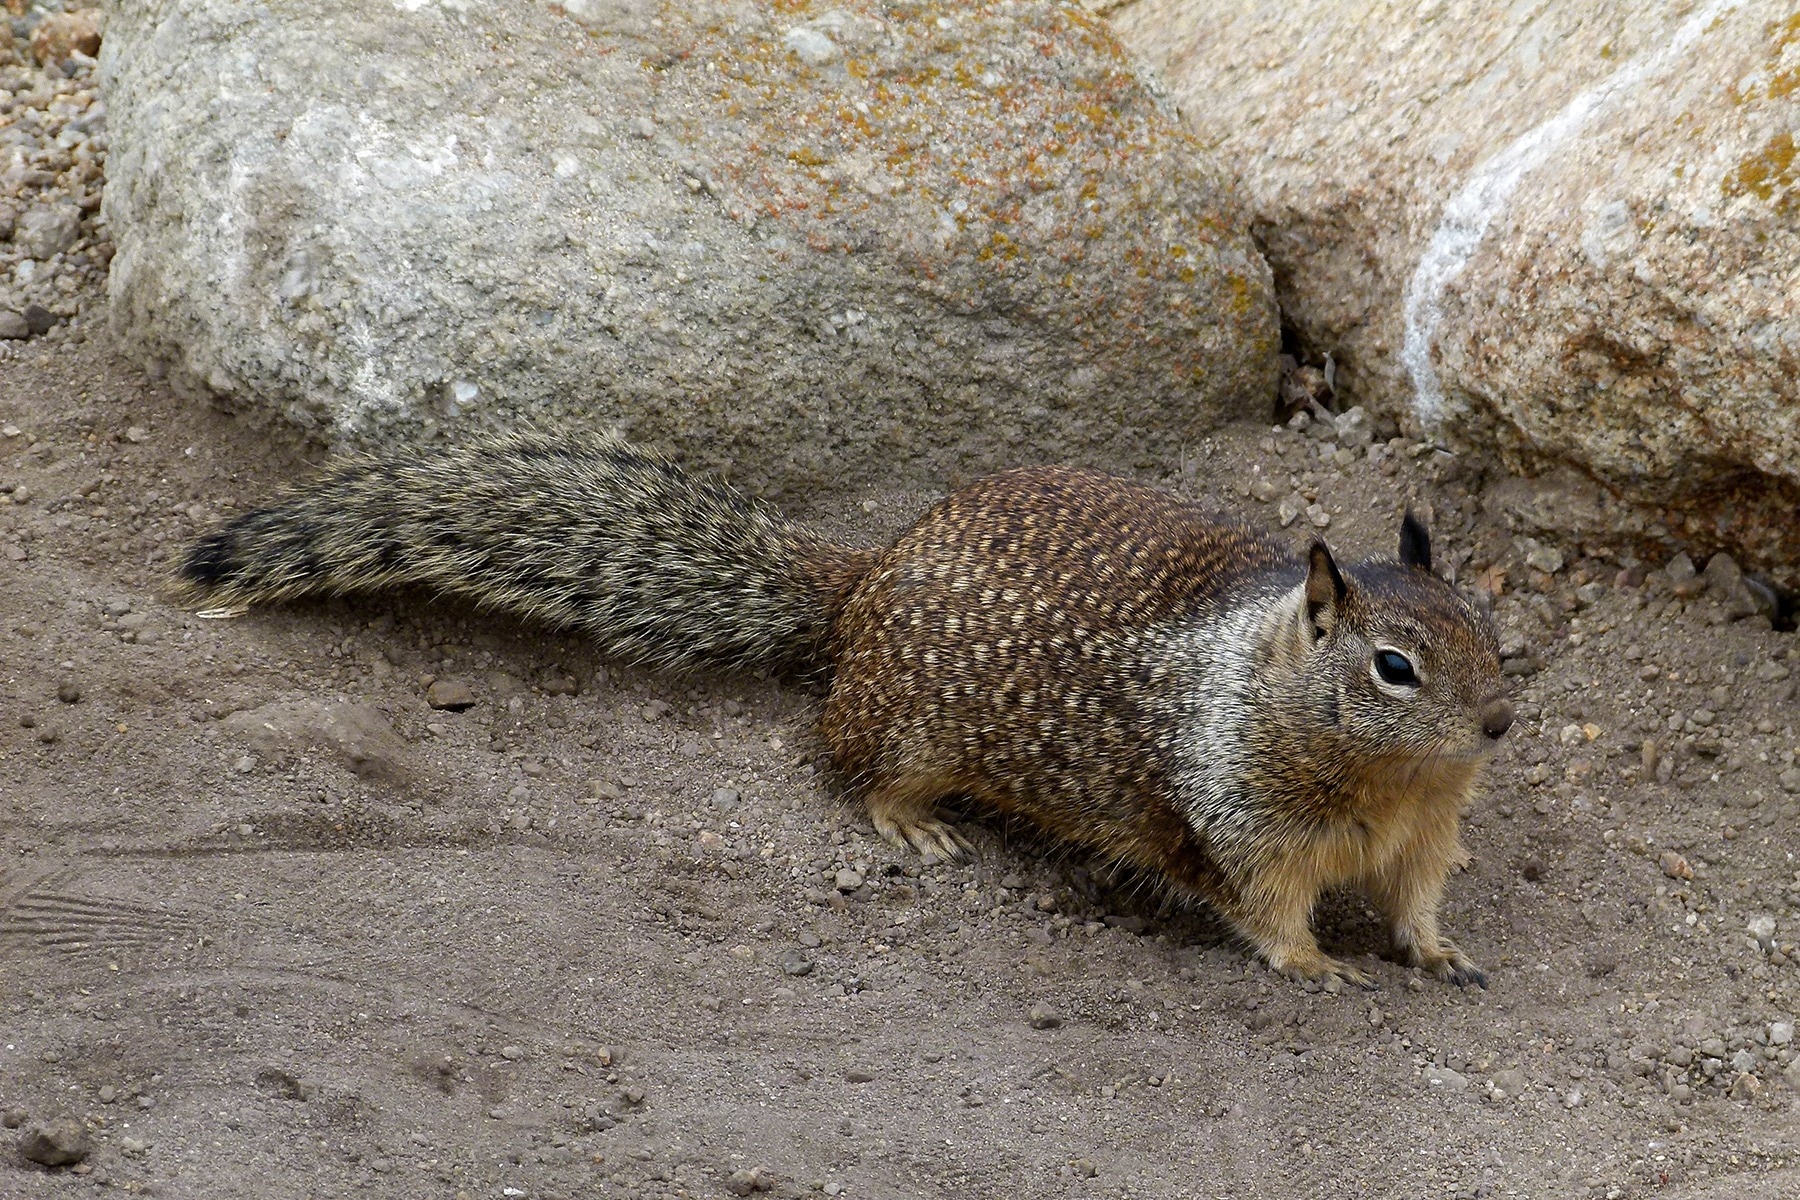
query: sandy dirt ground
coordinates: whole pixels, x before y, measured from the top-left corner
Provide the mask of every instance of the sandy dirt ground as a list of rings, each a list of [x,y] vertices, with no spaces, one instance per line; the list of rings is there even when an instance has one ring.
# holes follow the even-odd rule
[[[1467,825],[1474,864],[1451,881],[1446,924],[1491,974],[1489,991],[1460,991],[1386,961],[1377,925],[1358,897],[1333,898],[1318,916],[1324,943],[1376,974],[1376,993],[1300,986],[1256,963],[1213,921],[1015,829],[972,819],[973,863],[927,867],[888,848],[815,771],[810,725],[819,697],[752,677],[656,674],[603,661],[578,640],[419,595],[314,604],[208,621],[165,598],[171,556],[197,531],[304,474],[317,452],[143,379],[97,336],[19,343],[0,367],[0,1129],[0,1196],[345,1197],[1286,1197],[1800,1196],[1795,1052],[1799,638],[1728,611],[1697,583],[1574,554],[1554,576],[1529,567],[1442,454],[1326,457],[1308,435],[1245,426],[1197,446],[1161,480],[1273,529],[1296,491],[1315,501],[1341,551],[1387,550],[1403,503],[1431,513],[1441,561],[1493,592],[1521,716]],[[877,490],[824,522],[844,536],[883,538],[930,498]],[[47,1168],[14,1148],[60,1143],[86,1140],[81,1162]],[[470,692],[460,712],[429,707],[432,684]]]

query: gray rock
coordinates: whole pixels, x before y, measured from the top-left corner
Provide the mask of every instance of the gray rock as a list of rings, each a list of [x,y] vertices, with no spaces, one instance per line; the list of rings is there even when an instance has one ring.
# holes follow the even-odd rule
[[[339,443],[394,441],[525,419],[615,428],[763,491],[864,488],[871,476],[942,479],[946,473],[1056,457],[1123,466],[1175,455],[1195,430],[1230,415],[1262,415],[1274,400],[1279,329],[1271,281],[1230,186],[1103,30],[1049,0],[940,9],[851,1],[807,22],[750,0],[703,0],[665,7],[586,0],[568,5],[370,5],[349,0],[169,0],[117,6],[101,49],[111,143],[104,213],[117,245],[108,282],[117,334],[136,355],[169,363],[173,379],[294,420]],[[494,45],[519,65],[496,80]]]
[[[1490,1081],[1493,1092],[1503,1098],[1514,1098],[1526,1091],[1527,1081],[1523,1072],[1515,1068],[1510,1068],[1495,1072]]]
[[[417,773],[410,749],[381,712],[367,705],[308,700],[275,703],[229,715],[221,722],[226,729],[245,738],[256,752],[268,758],[310,750],[325,750],[361,778],[390,786],[405,786]]]
[[[426,697],[428,706],[434,709],[454,711],[462,711],[473,706],[476,702],[476,697],[471,687],[465,681],[440,679],[435,681],[427,688]]]
[[[842,868],[837,871],[834,878],[834,886],[841,892],[850,892],[862,887],[865,881],[863,874],[851,868]]]
[[[1367,410],[1356,405],[1335,417],[1336,439],[1345,447],[1359,449],[1368,447],[1374,441],[1374,422]]]
[[[27,321],[22,315],[8,311],[0,311],[0,340],[23,340],[30,337],[32,331]]]
[[[31,1122],[24,1127],[18,1141],[19,1155],[29,1161],[52,1167],[70,1165],[83,1161],[91,1153],[91,1141],[83,1123],[73,1117],[63,1116]]]
[[[772,1190],[773,1183],[759,1167],[733,1170],[728,1177],[725,1184],[726,1190],[735,1196],[748,1196],[754,1193]]]
[[[1703,573],[1711,590],[1720,598],[1728,598],[1738,591],[1743,577],[1741,569],[1736,561],[1728,553],[1717,553],[1708,560]]]
[[[28,210],[18,220],[14,234],[14,242],[31,258],[43,261],[71,248],[80,235],[80,212],[74,205],[65,203],[37,205]]]
[[[1447,1067],[1426,1067],[1426,1084],[1436,1088],[1443,1088],[1449,1092],[1462,1092],[1469,1087],[1469,1077],[1458,1070],[1452,1070]]]
[[[1800,408],[1800,330],[1791,283],[1800,267],[1800,177],[1796,177],[1788,9],[1715,0],[1684,6],[1641,0],[1553,0],[1539,5],[1370,5],[1347,0],[1307,6],[1303,29],[1295,30],[1292,5],[1265,0],[1222,7],[1207,0],[1137,0],[1110,13],[1116,33],[1160,70],[1187,121],[1241,180],[1264,248],[1283,286],[1282,309],[1304,344],[1333,347],[1339,388],[1410,431],[1437,431],[1513,468],[1575,464],[1632,503],[1608,505],[1601,516],[1617,528],[1637,520],[1697,544],[1730,541],[1739,559],[1799,579]]]

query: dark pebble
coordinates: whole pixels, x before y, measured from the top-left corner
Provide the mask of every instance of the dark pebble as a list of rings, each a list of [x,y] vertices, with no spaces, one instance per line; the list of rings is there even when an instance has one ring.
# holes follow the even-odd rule
[[[21,315],[32,336],[40,336],[46,333],[58,323],[59,319],[55,314],[42,305],[34,303],[26,306]]]

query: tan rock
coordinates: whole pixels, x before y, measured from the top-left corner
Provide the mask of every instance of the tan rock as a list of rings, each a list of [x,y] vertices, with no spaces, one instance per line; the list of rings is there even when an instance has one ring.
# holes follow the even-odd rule
[[[1637,0],[1558,0],[1527,7],[1460,2],[1307,5],[1193,0],[1136,0],[1110,14],[1117,32],[1162,71],[1191,129],[1240,178],[1288,316],[1309,348],[1334,355],[1339,390],[1418,431],[1497,450],[1515,471],[1568,462],[1638,505],[1598,504],[1601,522],[1710,549],[1729,544],[1755,566],[1800,560],[1800,263],[1800,17],[1789,4],[1716,0],[1680,6]]]
[[[90,57],[97,56],[102,40],[99,16],[94,10],[81,10],[76,12],[52,13],[42,18],[32,30],[29,41],[32,53],[40,65],[59,63],[69,58],[71,53],[77,51]]]

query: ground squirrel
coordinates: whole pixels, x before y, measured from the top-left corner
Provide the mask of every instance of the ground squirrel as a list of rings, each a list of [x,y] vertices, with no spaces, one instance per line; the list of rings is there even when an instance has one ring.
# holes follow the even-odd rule
[[[1324,888],[1359,885],[1385,917],[1401,959],[1461,985],[1486,978],[1438,928],[1437,910],[1448,872],[1462,854],[1457,826],[1493,744],[1511,724],[1493,631],[1481,612],[1432,572],[1428,531],[1408,513],[1397,554],[1341,566],[1317,539],[1304,556],[1147,487],[1082,469],[1028,468],[998,473],[943,498],[886,550],[846,548],[803,530],[722,483],[696,479],[664,459],[609,436],[511,434],[456,448],[341,459],[314,480],[200,539],[179,566],[183,588],[219,608],[412,583],[593,635],[608,652],[659,663],[709,662],[823,672],[829,679],[821,726],[835,766],[888,841],[935,858],[960,854],[962,839],[934,813],[939,799],[961,796],[1205,898],[1278,970],[1368,983],[1366,974],[1321,953],[1309,917]]]

